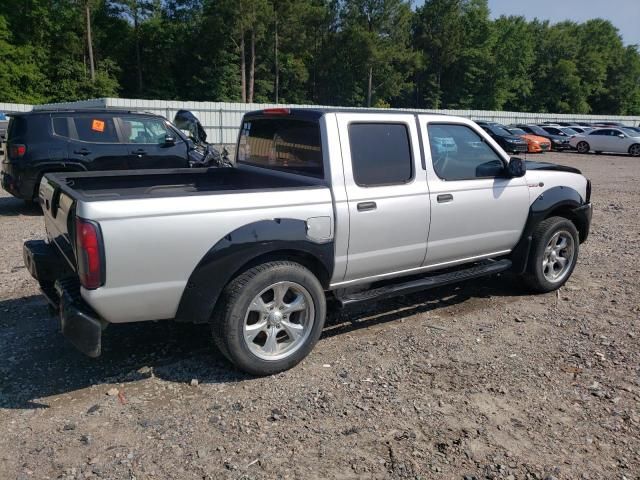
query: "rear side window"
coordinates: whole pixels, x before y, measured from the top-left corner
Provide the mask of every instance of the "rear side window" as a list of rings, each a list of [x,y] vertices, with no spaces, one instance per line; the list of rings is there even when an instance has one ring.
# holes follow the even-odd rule
[[[113,117],[97,116],[83,116],[73,118],[78,140],[86,142],[99,143],[118,143],[118,138]]]
[[[59,136],[66,137],[70,137],[69,130],[69,117],[53,117],[52,119],[53,129],[54,133]]]
[[[411,151],[408,130],[406,124],[374,123],[354,123],[349,125],[349,136],[354,180],[358,186],[377,186],[407,183],[413,177]]]
[[[313,122],[280,118],[276,119],[262,118],[243,121],[239,139],[237,159],[240,163],[321,178],[324,176],[319,124]]]

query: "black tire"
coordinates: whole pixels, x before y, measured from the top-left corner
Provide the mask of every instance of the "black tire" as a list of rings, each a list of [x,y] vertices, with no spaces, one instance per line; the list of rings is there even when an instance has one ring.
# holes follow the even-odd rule
[[[533,232],[531,248],[527,271],[522,277],[529,288],[536,292],[544,293],[556,290],[566,283],[572,274],[578,259],[579,249],[579,237],[578,232],[574,224],[569,220],[563,217],[551,217],[541,222]],[[562,274],[557,280],[550,280],[545,274],[543,270],[543,262],[545,259],[545,250],[556,233],[569,234],[573,242],[571,246],[573,253],[570,260],[567,261],[567,267],[563,267]]]
[[[640,144],[634,144],[630,146],[628,151],[631,156],[636,157],[640,156]]]
[[[576,151],[577,149],[578,153],[584,154],[588,153],[590,149],[590,145],[585,141],[580,141],[576,146]]]
[[[231,281],[225,288],[214,313],[211,326],[214,342],[223,354],[239,369],[250,374],[261,376],[274,374],[292,368],[308,355],[318,341],[324,325],[326,313],[326,301],[323,288],[316,276],[309,270],[300,264],[290,261],[273,261],[250,268]],[[305,289],[313,303],[313,323],[309,326],[310,332],[297,349],[284,358],[273,360],[266,360],[257,356],[251,351],[244,338],[244,326],[251,302],[266,288],[279,282],[293,282]]]

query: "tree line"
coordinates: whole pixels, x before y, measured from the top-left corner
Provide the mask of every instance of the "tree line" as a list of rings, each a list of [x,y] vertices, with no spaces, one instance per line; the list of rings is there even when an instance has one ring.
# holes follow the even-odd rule
[[[637,46],[625,46],[617,29],[609,22],[598,18],[582,23],[567,21],[556,24],[514,16],[491,19],[487,0],[427,0],[416,9],[409,0],[3,0],[0,4],[0,101],[32,103],[55,102],[107,96],[181,100],[304,103],[357,106],[473,109],[635,115],[640,114],[640,54]]]

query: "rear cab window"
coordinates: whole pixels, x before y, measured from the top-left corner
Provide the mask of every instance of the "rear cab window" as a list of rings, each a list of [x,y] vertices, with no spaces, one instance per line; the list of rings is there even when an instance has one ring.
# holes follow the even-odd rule
[[[282,117],[257,116],[244,118],[238,142],[237,155],[237,163],[290,173],[299,174],[316,178],[324,178],[323,157],[322,153],[320,127],[317,121],[297,118]]]

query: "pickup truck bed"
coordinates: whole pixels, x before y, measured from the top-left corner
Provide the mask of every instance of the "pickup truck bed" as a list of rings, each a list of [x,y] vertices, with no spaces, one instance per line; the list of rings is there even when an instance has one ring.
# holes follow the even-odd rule
[[[77,199],[86,202],[125,199],[137,199],[219,193],[227,193],[243,190],[252,191],[268,189],[298,188],[313,186],[319,182],[302,177],[297,178],[285,177],[267,170],[259,171],[242,168],[205,168],[201,169],[180,169],[121,171],[106,172],[66,173],[48,174],[50,183]]]

